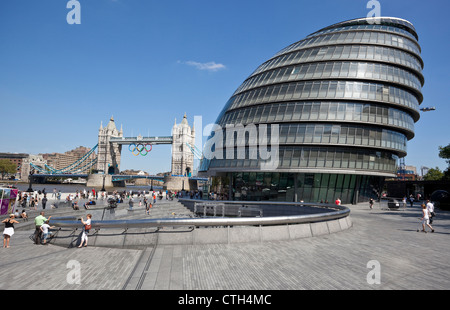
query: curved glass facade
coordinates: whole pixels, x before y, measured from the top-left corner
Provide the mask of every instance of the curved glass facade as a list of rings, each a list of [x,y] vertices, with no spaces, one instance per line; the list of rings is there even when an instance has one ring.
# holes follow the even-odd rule
[[[414,123],[420,119],[419,106],[423,99],[421,91],[425,80],[422,74],[423,63],[417,34],[412,24],[400,18],[363,18],[343,22],[322,29],[283,49],[261,65],[240,85],[226,104],[216,122],[224,130],[212,149],[221,156],[204,158],[199,169],[211,176],[226,176],[230,182],[229,193],[234,199],[251,199],[330,201],[331,193],[337,196],[340,188],[343,203],[356,202],[366,197],[376,193],[374,184],[381,184],[385,177],[395,175],[398,157],[407,156],[406,142],[414,137]],[[259,130],[258,137],[248,134],[241,137],[242,141],[234,142],[235,134],[225,133],[225,127],[238,125],[260,129],[263,125],[269,127],[268,131]],[[262,168],[267,160],[260,149],[254,146],[256,142],[261,143],[261,133],[267,133],[267,147],[277,151],[277,164]],[[265,190],[269,195],[248,194],[250,188],[259,188],[259,178],[272,180],[270,184],[276,184],[279,192],[293,195],[274,195],[272,185]],[[313,179],[312,184],[320,183],[317,190],[306,191],[307,180]],[[275,180],[284,180],[282,188]],[[331,184],[324,180],[337,179]],[[217,134],[212,132],[211,139]]]

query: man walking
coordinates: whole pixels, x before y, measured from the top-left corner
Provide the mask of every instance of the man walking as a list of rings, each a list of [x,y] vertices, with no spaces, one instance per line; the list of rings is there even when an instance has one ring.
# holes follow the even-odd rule
[[[42,209],[45,209],[46,208],[46,204],[48,200],[45,194],[44,193],[44,197],[42,199]]]
[[[433,217],[435,216],[434,208],[434,204],[429,200],[427,200],[426,208],[427,208],[429,215],[429,222],[431,225],[433,221]]]

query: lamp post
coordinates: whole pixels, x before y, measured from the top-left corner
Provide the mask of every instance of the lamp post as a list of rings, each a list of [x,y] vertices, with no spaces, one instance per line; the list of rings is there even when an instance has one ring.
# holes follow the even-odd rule
[[[106,191],[105,187],[106,171],[106,160],[105,162],[103,174],[103,182],[101,191],[105,192]],[[109,164],[108,165],[109,167]]]
[[[34,168],[31,168],[29,172],[29,189],[28,187],[27,192],[33,192],[32,185],[32,175],[33,177],[35,170],[34,172]]]
[[[105,180],[106,176],[104,173],[103,178],[103,182],[101,191],[103,192],[107,191],[105,189]]]

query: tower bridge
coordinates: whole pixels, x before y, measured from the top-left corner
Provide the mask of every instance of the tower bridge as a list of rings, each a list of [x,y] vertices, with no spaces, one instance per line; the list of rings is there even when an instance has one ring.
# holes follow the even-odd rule
[[[97,170],[102,171],[107,174],[119,174],[120,170],[121,153],[123,145],[128,145],[128,149],[136,156],[141,155],[146,156],[149,151],[153,148],[153,145],[166,144],[172,144],[171,175],[183,175],[190,176],[193,171],[193,165],[194,155],[192,151],[187,145],[195,145],[195,129],[189,125],[185,114],[180,124],[174,123],[172,129],[171,136],[166,136],[144,137],[140,136],[134,137],[124,137],[122,126],[119,131],[112,116],[107,126],[100,125],[98,136]]]
[[[145,156],[152,150],[153,146],[163,144],[172,146],[171,170],[171,174],[167,176],[146,176],[144,178],[164,181],[164,187],[171,190],[191,189],[196,188],[196,183],[199,179],[192,176],[192,172],[194,171],[195,129],[189,125],[185,114],[180,124],[174,123],[170,136],[160,136],[144,137],[140,135],[136,137],[124,137],[122,126],[119,131],[112,116],[105,127],[101,122],[98,134],[98,142],[91,150],[88,155],[84,156],[66,167],[58,170],[44,164],[40,164],[30,163],[30,167],[39,173],[39,178],[52,176],[53,177],[58,176],[65,177],[69,175],[72,176],[88,177],[87,186],[98,187],[112,187],[125,180],[133,178],[143,178],[143,176],[127,176],[120,174],[121,156],[124,145],[134,156]],[[95,169],[97,173],[87,175],[81,171],[86,171],[86,167]],[[89,155],[97,149],[97,155],[94,160]],[[34,178],[38,178],[37,174]]]

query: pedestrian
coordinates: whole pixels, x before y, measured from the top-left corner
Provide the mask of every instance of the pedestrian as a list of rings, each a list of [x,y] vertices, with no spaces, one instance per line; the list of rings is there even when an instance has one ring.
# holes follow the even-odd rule
[[[150,215],[150,211],[152,207],[152,203],[151,202],[147,204],[146,202],[146,214]]]
[[[72,203],[72,206],[73,210],[79,210],[79,208],[78,201],[74,201],[76,202]]]
[[[422,232],[426,232],[425,226],[428,226],[431,230],[431,232],[435,232],[434,231],[433,227],[429,224],[429,212],[425,204],[423,204],[421,205],[422,209],[422,219],[421,217],[422,225]],[[418,229],[417,231],[419,231]]]
[[[4,236],[3,245],[4,248],[9,248],[10,240],[11,237],[14,233],[14,224],[17,223],[17,224],[20,223],[13,218],[15,218],[14,214],[10,214],[10,217],[2,221],[5,225],[5,227],[3,233]]]
[[[30,205],[30,209],[32,209],[36,210],[35,206],[35,202],[34,198],[31,198],[30,200],[29,207]]]
[[[24,221],[28,221],[28,217],[26,212],[25,209],[23,209],[21,215],[21,216]]]
[[[44,245],[47,244],[47,239],[48,239],[50,234],[49,229],[55,228],[55,226],[51,226],[49,225],[49,221],[47,220],[40,228],[43,235],[43,243]]]
[[[409,199],[410,201],[410,207],[413,207],[414,200],[414,196],[412,195],[411,194]]]
[[[374,202],[373,198],[370,198],[369,202],[370,206],[370,209],[373,209]]]
[[[44,197],[42,199],[42,209],[45,209],[46,205],[46,204],[48,200],[46,197],[46,194],[44,194]]]
[[[426,206],[429,213],[429,218],[430,216],[429,220],[430,226],[433,222],[433,219],[435,215],[434,208],[434,204],[429,200],[427,200],[427,202]]]
[[[335,202],[336,205],[341,205],[341,201],[339,197],[338,197]]]
[[[132,210],[133,208],[133,199],[134,198],[130,197],[129,202],[129,210]]]
[[[20,204],[22,208],[26,208],[27,206],[27,204],[26,193],[25,196],[22,197],[20,201]]]
[[[40,215],[35,218],[35,234],[34,238],[35,240],[35,244],[40,244],[41,240],[41,226],[48,220],[50,220],[51,216],[47,218],[43,215],[45,214],[44,211],[41,211]]]
[[[84,244],[85,242],[84,247],[87,247],[88,241],[88,235],[89,231],[91,228],[91,220],[92,216],[91,214],[87,214],[86,218],[87,217],[86,221],[83,220],[83,218],[81,218],[81,221],[84,226],[83,225],[83,230],[81,238],[81,242],[79,246],[77,247],[79,248],[83,247],[83,242]]]

